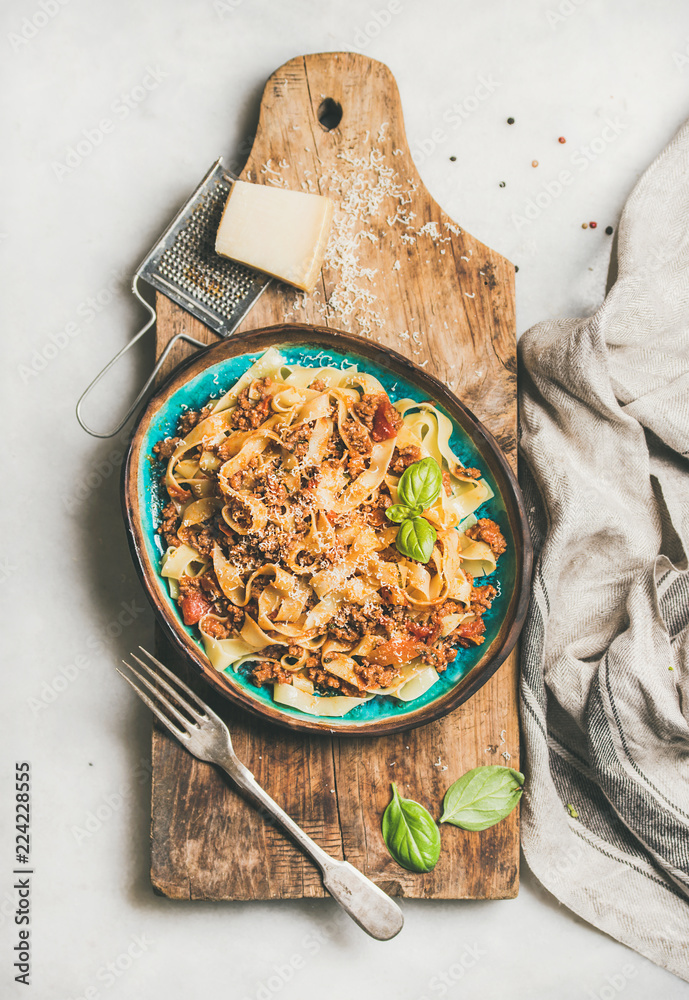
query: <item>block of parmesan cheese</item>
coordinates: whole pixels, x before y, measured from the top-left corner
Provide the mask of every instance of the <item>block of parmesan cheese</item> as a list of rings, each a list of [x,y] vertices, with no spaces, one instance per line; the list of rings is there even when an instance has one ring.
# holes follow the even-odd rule
[[[232,186],[218,230],[215,247],[217,253],[266,273],[308,292],[315,287],[322,266],[333,217],[333,204],[327,197],[264,185],[235,181]]]

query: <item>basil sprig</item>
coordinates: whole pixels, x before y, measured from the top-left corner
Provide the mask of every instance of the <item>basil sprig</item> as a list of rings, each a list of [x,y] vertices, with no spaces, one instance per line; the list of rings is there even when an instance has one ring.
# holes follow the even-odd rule
[[[410,465],[405,471],[400,479],[398,486],[398,494],[400,501],[410,508],[417,507],[426,508],[434,502],[440,494],[442,486],[442,475],[441,470],[434,458],[428,457]]]
[[[411,517],[421,514],[422,509],[417,507],[411,508],[404,504],[394,504],[387,508],[385,512],[388,519],[394,523],[401,523]]]
[[[509,815],[518,803],[523,790],[524,775],[513,769],[497,765],[489,765],[475,768],[469,771],[451,785],[445,795],[443,804],[444,810],[440,822],[445,822],[470,831],[480,831],[495,825]]]
[[[396,547],[401,554],[420,562],[427,563],[430,559],[437,536],[435,528],[421,515],[423,510],[431,505],[439,497],[442,487],[442,476],[441,469],[433,458],[429,457],[411,464],[404,472],[398,484],[398,497],[400,502],[386,509],[386,515],[389,520],[400,525],[396,541]]]
[[[431,557],[437,536],[435,528],[423,517],[416,516],[403,521],[398,532],[396,543],[398,550],[404,555],[423,563],[427,563]]]
[[[393,797],[386,809],[382,821],[382,832],[389,853],[398,864],[409,871],[422,873],[431,871],[438,862],[441,845],[439,829],[428,811],[416,801],[400,797],[395,782],[391,783]]]

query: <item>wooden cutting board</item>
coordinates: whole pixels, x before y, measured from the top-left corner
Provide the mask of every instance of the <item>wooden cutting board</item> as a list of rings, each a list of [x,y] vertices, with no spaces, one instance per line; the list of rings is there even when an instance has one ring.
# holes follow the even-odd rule
[[[514,468],[516,464],[516,351],[513,265],[477,241],[446,216],[424,188],[407,147],[398,90],[388,67],[358,54],[332,53],[293,58],[270,77],[264,90],[256,138],[241,179],[327,194],[336,202],[336,244],[315,294],[307,297],[274,282],[250,312],[242,330],[295,321],[327,325],[372,337],[404,354],[449,385],[492,431]],[[381,738],[306,737],[262,724],[194,683],[228,722],[237,752],[259,781],[308,833],[332,855],[347,858],[392,895],[426,898],[506,898],[518,893],[518,813],[489,830],[472,834],[444,824],[441,828],[443,848],[436,870],[423,876],[406,872],[389,858],[379,830],[393,778],[403,794],[421,802],[438,818],[448,784],[481,763],[519,766],[515,654],[469,702],[441,721],[407,733]],[[195,760],[157,727],[153,734],[152,880],[155,890],[169,897],[217,900],[316,897],[324,895],[318,872],[289,841],[245,803],[214,768]],[[217,339],[205,326],[158,294],[157,353],[181,329],[208,343]],[[163,657],[184,671],[161,634],[158,647]],[[170,359],[167,371],[189,352],[185,344]]]

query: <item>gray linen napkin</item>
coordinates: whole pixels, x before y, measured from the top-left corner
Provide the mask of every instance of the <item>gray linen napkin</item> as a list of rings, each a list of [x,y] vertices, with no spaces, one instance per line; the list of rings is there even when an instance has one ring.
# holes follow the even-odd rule
[[[523,849],[530,868],[546,888],[577,914],[660,965],[689,981],[689,414],[689,122],[641,178],[626,205],[618,230],[618,277],[601,308],[588,319],[547,321],[529,330],[520,341],[520,471],[536,554],[532,599],[522,641],[521,707],[527,781],[522,809]]]

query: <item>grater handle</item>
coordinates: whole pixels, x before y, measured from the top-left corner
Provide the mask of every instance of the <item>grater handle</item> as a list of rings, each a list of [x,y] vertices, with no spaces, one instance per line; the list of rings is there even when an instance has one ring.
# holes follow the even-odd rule
[[[123,418],[114,428],[106,432],[97,431],[87,425],[82,415],[82,408],[85,401],[92,391],[107,373],[125,353],[129,351],[154,324],[157,318],[155,309],[142,297],[138,287],[139,273],[134,276],[131,290],[150,314],[148,321],[124,347],[113,357],[91,382],[78,400],[76,407],[76,415],[78,422],[83,429],[93,437],[104,439],[110,438],[117,434],[130,419],[148,392],[171,350],[174,344],[179,340],[183,340],[196,347],[203,348],[209,346],[185,333],[178,333],[169,341],[156,363],[148,378],[132,404]]]

